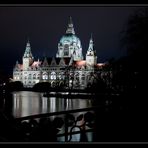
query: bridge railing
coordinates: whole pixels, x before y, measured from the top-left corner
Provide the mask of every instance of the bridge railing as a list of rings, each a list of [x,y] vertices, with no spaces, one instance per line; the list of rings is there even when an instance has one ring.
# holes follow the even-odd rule
[[[95,114],[95,110],[99,107],[93,107],[89,108],[86,108],[73,110],[56,112],[42,114],[27,116],[19,118],[15,118],[14,121],[15,124],[17,129],[21,134],[23,142],[24,141],[37,141],[39,142],[44,141],[48,142],[49,141],[55,142],[56,141],[62,141],[58,139],[63,139],[65,140],[61,140],[66,142],[75,141],[80,141],[84,142],[88,141],[93,141],[93,133],[95,129],[95,121],[96,117]],[[92,137],[91,136],[91,140],[88,140],[88,138],[87,133],[91,133]],[[72,137],[76,135],[78,135],[79,139],[75,139]]]

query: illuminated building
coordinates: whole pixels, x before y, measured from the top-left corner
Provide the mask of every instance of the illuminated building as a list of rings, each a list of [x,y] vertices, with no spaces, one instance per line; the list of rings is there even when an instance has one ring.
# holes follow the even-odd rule
[[[86,55],[86,60],[83,59],[81,40],[75,35],[75,33],[73,25],[71,17],[66,31],[66,33],[60,40],[58,44],[58,50],[56,54],[56,57],[50,58],[45,57],[43,61],[37,60],[36,62],[32,54],[29,40],[28,40],[24,54],[22,58],[23,63],[19,65],[18,60],[13,70],[13,80],[16,81],[20,81],[23,83],[24,87],[33,87],[36,83],[43,82],[50,82],[52,87],[59,86],[63,85],[68,88],[75,88],[81,89],[85,88],[88,84],[88,83],[92,83],[93,79],[93,74],[95,73],[96,69],[99,69],[99,64],[97,64],[97,61],[96,50],[94,50],[94,46],[92,36],[91,36],[88,48]]]

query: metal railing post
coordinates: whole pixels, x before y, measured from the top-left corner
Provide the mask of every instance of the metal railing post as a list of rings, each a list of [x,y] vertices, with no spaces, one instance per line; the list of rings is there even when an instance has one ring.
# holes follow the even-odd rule
[[[66,113],[64,118],[65,122],[65,142],[69,141],[68,140],[68,122],[67,115]]]

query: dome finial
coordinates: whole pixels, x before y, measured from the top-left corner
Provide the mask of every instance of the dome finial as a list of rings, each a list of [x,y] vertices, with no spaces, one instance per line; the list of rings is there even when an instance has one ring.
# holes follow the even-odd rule
[[[29,43],[30,42],[29,35],[27,38],[27,43]]]
[[[69,24],[73,24],[71,15],[69,18]]]
[[[92,32],[91,34],[91,38],[89,39],[93,40],[92,36]]]
[[[74,27],[73,26],[72,17],[70,15],[68,25],[66,32],[66,34],[75,34]]]

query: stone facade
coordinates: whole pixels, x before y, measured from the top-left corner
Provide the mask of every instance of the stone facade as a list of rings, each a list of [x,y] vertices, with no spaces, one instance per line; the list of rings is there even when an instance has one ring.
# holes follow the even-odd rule
[[[68,88],[83,89],[87,87],[88,83],[93,83],[93,79],[95,72],[99,70],[101,64],[97,62],[96,50],[94,50],[94,46],[92,36],[91,36],[86,55],[86,60],[83,59],[81,40],[75,35],[75,33],[73,25],[71,17],[66,31],[66,33],[60,40],[58,44],[58,50],[56,54],[56,57],[50,58],[45,57],[43,61],[37,60],[36,62],[32,54],[29,40],[28,40],[24,54],[22,58],[23,63],[19,64],[17,60],[16,64],[13,70],[13,81],[20,81],[23,83],[24,87],[33,87],[36,83],[43,82],[50,82],[52,87],[63,85],[66,88]]]

